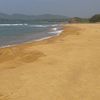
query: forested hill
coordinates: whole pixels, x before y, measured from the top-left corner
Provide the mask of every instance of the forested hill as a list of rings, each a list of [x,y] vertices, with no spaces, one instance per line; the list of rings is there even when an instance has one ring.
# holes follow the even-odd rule
[[[13,14],[11,15],[3,13],[0,13],[0,24],[7,23],[22,23],[36,21],[59,21],[57,22],[62,21],[67,21],[68,17],[59,15],[46,14],[42,15],[31,15],[17,14]]]

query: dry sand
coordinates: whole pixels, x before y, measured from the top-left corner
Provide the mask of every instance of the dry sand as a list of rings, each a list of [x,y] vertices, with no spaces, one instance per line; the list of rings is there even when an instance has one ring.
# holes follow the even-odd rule
[[[0,100],[100,100],[100,24],[72,24],[68,25],[65,25],[64,31],[60,36],[51,38],[51,39],[33,43],[20,45],[18,46],[8,48],[0,49]]]

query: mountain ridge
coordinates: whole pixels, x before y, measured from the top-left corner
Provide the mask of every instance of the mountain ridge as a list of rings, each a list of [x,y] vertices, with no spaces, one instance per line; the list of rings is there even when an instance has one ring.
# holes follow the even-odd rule
[[[32,15],[20,14],[18,13],[12,14],[0,13],[0,19],[26,19],[24,20],[30,19],[34,20],[35,19],[60,19],[69,18],[66,16],[60,15],[50,14],[46,14],[36,15]]]

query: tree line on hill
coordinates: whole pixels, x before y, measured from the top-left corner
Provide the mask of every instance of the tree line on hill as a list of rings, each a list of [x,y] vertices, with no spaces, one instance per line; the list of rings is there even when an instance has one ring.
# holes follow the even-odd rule
[[[89,21],[89,19],[87,18],[83,18],[75,17],[73,18],[69,18],[68,22],[71,23],[88,23]]]
[[[15,14],[9,15],[4,13],[0,13],[0,24],[4,24],[11,23],[9,24],[14,23],[29,23],[42,22],[63,22],[67,21],[68,17],[60,15],[47,14],[39,15],[29,15],[19,14]]]
[[[95,15],[90,18],[81,18],[77,17],[71,18],[67,21],[70,23],[96,23],[100,22],[100,14],[97,14]]]
[[[95,14],[97,15],[92,16],[89,21],[92,23],[95,23],[100,22],[100,14]]]

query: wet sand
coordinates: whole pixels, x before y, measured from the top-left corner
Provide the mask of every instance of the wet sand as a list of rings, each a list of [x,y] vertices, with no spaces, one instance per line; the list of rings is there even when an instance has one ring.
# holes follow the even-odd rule
[[[17,46],[5,48],[0,49],[0,100],[99,100],[100,98],[100,24],[68,24],[70,25],[65,25],[64,30],[64,31],[60,36],[51,38],[51,39],[41,41],[32,43],[22,44]]]

